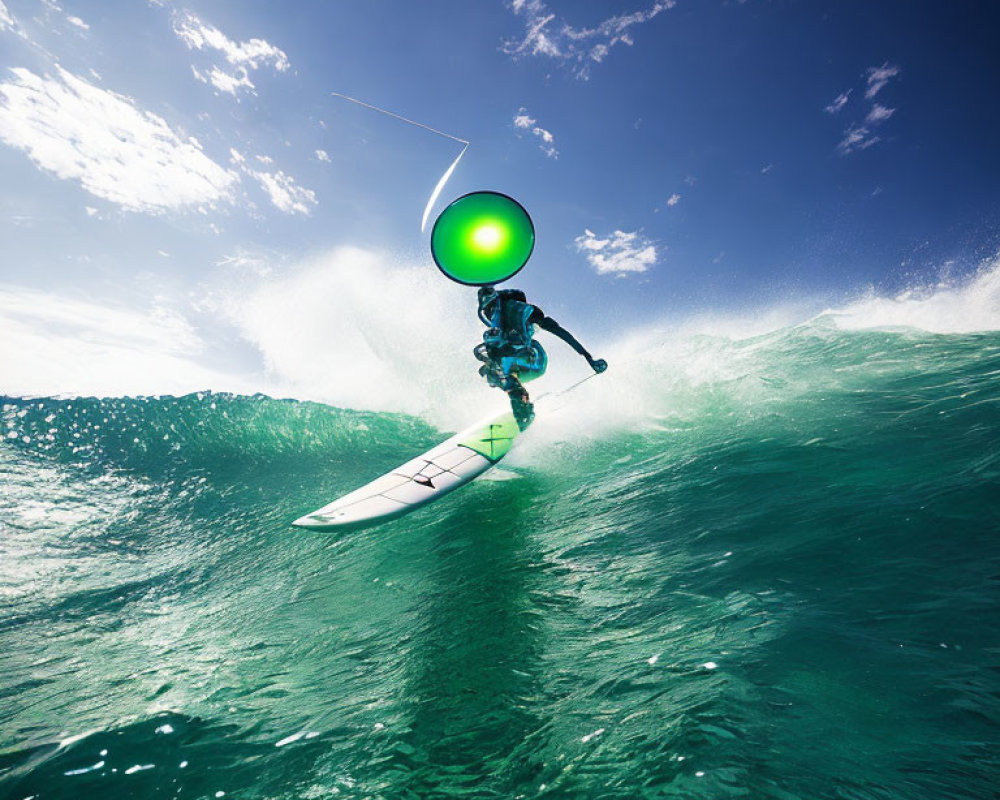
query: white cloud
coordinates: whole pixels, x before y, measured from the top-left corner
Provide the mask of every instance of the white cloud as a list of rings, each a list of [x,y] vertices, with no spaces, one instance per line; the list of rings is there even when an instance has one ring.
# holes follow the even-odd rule
[[[540,141],[539,146],[548,158],[558,158],[558,151],[554,145],[554,137],[551,132],[536,125],[537,121],[529,116],[524,108],[521,108],[513,120],[515,128],[528,131]]]
[[[524,13],[527,17],[525,37],[519,44],[513,41],[505,43],[503,51],[512,55],[519,56],[528,53],[532,55],[544,55],[557,58],[564,56],[558,45],[552,40],[545,29],[555,18],[555,14],[546,14],[544,4],[538,0],[532,0],[528,2],[516,2],[511,6],[516,15]]]
[[[35,15],[31,20],[35,25],[51,29],[56,29],[59,23],[67,23],[82,32],[88,31],[91,27],[79,17],[66,14],[61,6],[52,0],[40,0],[41,9],[39,14]],[[45,55],[54,60],[53,56],[40,44],[29,36],[27,31],[18,23],[2,0],[0,0],[0,31],[9,30],[17,34],[20,38]]]
[[[11,29],[15,29],[15,23],[14,19],[9,12],[4,3],[0,0],[0,30]]]
[[[311,211],[310,206],[317,205],[315,192],[297,185],[293,177],[280,170],[274,173],[257,171],[248,166],[246,157],[234,148],[230,148],[230,163],[239,168],[246,174],[257,180],[275,206],[285,213],[299,213],[308,215]],[[255,155],[255,161],[268,166],[273,163],[273,159],[265,155]]]
[[[588,261],[599,274],[615,274],[621,276],[629,273],[646,271],[657,262],[656,246],[637,232],[625,232],[617,229],[609,238],[600,239],[590,229],[585,229],[585,233],[575,239],[577,250],[585,254]]]
[[[867,88],[865,94],[866,99],[872,99],[886,86],[890,79],[897,76],[900,72],[898,67],[885,62],[881,67],[872,67],[867,70]]]
[[[672,207],[677,206],[681,199],[681,195],[679,193],[675,193],[670,196],[666,202],[667,206]]]
[[[869,128],[862,126],[852,125],[844,132],[844,137],[838,145],[838,150],[845,155],[859,149],[867,149],[880,141],[880,137],[871,134]]]
[[[871,124],[877,124],[890,118],[893,114],[895,109],[885,107],[877,103],[875,103],[866,119],[866,123]]]
[[[516,58],[527,56],[545,56],[573,65],[577,77],[586,78],[591,67],[605,59],[611,48],[619,44],[633,45],[631,29],[648,21],[675,5],[675,0],[658,0],[648,9],[610,17],[592,28],[575,28],[564,22],[556,21],[556,14],[549,11],[543,0],[513,0],[510,7],[515,14],[525,19],[525,30],[522,38],[505,42],[502,51]]]
[[[836,97],[824,110],[830,114],[836,114],[847,104],[852,90],[847,90]]]
[[[272,203],[283,212],[291,214],[298,213],[307,215],[311,213],[311,206],[318,205],[314,191],[298,186],[293,178],[280,170],[274,173],[260,172],[252,170],[246,171],[257,180],[268,195]]]
[[[239,88],[245,88],[252,91],[256,86],[249,80],[247,72],[244,70],[234,75],[223,71],[217,67],[212,67],[208,75],[204,74],[192,65],[192,73],[197,80],[213,86],[218,90],[235,96]]]
[[[239,178],[210,159],[194,139],[183,138],[159,116],[139,109],[132,99],[97,87],[59,67],[57,77],[39,76],[24,68],[10,69],[13,79],[0,85],[0,140],[25,152],[38,167],[63,179],[76,180],[90,193],[130,210],[151,213],[194,207],[207,208],[220,201],[231,201],[233,185]]]
[[[175,32],[190,48],[199,50],[214,49],[223,54],[229,64],[257,69],[262,65],[270,62],[278,72],[287,70],[290,66],[286,53],[262,39],[256,38],[240,43],[231,40],[215,27],[204,23],[191,13],[175,19],[174,27]]]
[[[315,152],[317,159],[324,162],[330,163],[331,159],[329,155],[326,151],[318,148]]]
[[[227,256],[216,262],[216,266],[223,267],[244,274],[259,277],[265,277],[271,274],[273,270],[272,264],[276,261],[281,261],[281,256],[267,255],[241,248],[234,254]]]
[[[837,144],[837,149],[843,156],[858,150],[864,150],[882,141],[882,137],[873,133],[874,129],[880,126],[893,116],[895,109],[874,102],[863,123],[853,122],[844,130],[841,141]],[[886,62],[880,67],[872,67],[865,71],[865,98],[871,100],[886,86],[889,81],[900,73],[900,68]],[[837,113],[846,103],[851,90],[842,94],[829,106],[825,109],[829,114]]]
[[[191,13],[175,15],[173,28],[176,34],[190,49],[207,52],[214,51],[221,54],[230,67],[230,72],[213,65],[207,75],[193,68],[196,78],[212,85],[220,91],[235,95],[242,89],[252,92],[256,88],[249,76],[250,71],[269,64],[279,73],[289,69],[290,64],[286,54],[282,50],[262,39],[255,38],[242,42],[231,40],[218,29],[203,22]]]

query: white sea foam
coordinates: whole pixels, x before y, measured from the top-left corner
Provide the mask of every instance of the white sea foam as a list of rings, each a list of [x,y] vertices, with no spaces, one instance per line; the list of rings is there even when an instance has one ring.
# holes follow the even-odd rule
[[[0,287],[0,340],[6,344],[0,350],[1,390],[10,395],[33,396],[56,395],[72,396],[89,395],[105,396],[184,393],[211,386],[253,393],[253,384],[236,375],[224,375],[200,362],[206,344],[189,321],[179,311],[158,305],[130,308],[118,304],[61,296],[13,287]]]
[[[203,390],[253,392],[320,401],[344,407],[417,414],[442,427],[454,428],[504,405],[506,400],[478,377],[470,349],[480,338],[473,289],[446,282],[425,259],[404,259],[345,246],[290,267],[278,266],[252,274],[222,271],[200,289],[197,304],[162,298],[136,309],[97,300],[61,297],[12,287],[0,287],[0,338],[17,346],[3,348],[0,363],[4,392],[23,395],[119,395],[181,393]],[[595,426],[636,421],[669,427],[682,412],[686,395],[760,374],[756,344],[745,340],[798,325],[829,320],[841,330],[909,328],[942,334],[1000,330],[1000,259],[994,259],[965,281],[917,287],[891,297],[869,292],[815,316],[816,303],[780,304],[757,310],[695,315],[669,324],[632,329],[607,342],[571,325],[583,342],[612,365],[609,373],[580,388]],[[534,396],[557,390],[589,374],[586,364],[561,343],[544,333],[540,334],[551,355],[549,374],[530,388]],[[670,410],[664,411],[664,394],[671,396]],[[556,430],[560,413],[551,413]]]
[[[475,315],[475,290],[445,281],[432,265],[417,265],[356,248],[342,248],[312,259],[284,274],[272,275],[234,290],[231,286],[218,286],[205,305],[228,319],[260,353],[265,363],[267,391],[298,398],[318,400],[346,407],[419,414],[444,423],[442,414],[468,416],[468,407],[478,408],[489,394],[476,374],[471,349],[481,334]]]
[[[872,291],[839,309],[829,309],[824,313],[835,321],[838,327],[845,330],[910,328],[935,333],[969,333],[1000,330],[1000,256],[983,265],[975,275],[960,281],[945,281],[929,286],[914,287],[888,298]]]

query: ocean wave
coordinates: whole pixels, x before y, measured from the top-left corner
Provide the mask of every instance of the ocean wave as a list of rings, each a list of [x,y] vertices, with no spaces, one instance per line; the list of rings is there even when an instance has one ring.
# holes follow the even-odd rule
[[[20,292],[9,287],[0,293],[0,333],[19,346],[5,349],[2,362],[6,393],[18,396],[126,396],[221,391],[311,400],[341,407],[415,414],[440,427],[452,427],[501,405],[504,400],[477,377],[471,348],[481,333],[474,315],[474,290],[445,282],[429,267],[346,247],[279,274],[230,275],[204,287],[197,302],[187,308],[160,300],[147,315],[113,305]],[[563,319],[595,353],[608,359],[612,369],[599,383],[618,385],[617,403],[626,409],[659,404],[660,388],[646,386],[678,374],[695,383],[720,380],[749,367],[746,354],[784,337],[789,341],[832,324],[837,330],[954,334],[983,333],[1000,329],[1000,263],[994,258],[968,279],[917,286],[891,296],[868,289],[849,301],[824,308],[811,301],[709,314],[694,314],[685,319],[631,328],[603,340],[573,318]],[[559,342],[547,341],[552,352],[549,374],[533,388],[540,394],[569,386],[588,373],[585,363]]]
[[[4,398],[0,414],[0,664],[3,668],[0,780],[5,791],[63,797],[182,790],[193,795],[345,796],[509,796],[543,789],[552,797],[634,797],[646,786],[689,795],[704,786],[719,796],[822,796],[850,762],[858,796],[985,796],[993,785],[989,754],[996,723],[987,700],[996,690],[995,596],[1000,346],[998,333],[937,334],[919,330],[844,330],[825,316],[749,338],[647,335],[619,353],[612,370],[565,395],[539,401],[539,417],[504,461],[510,480],[476,482],[424,510],[372,530],[328,537],[296,533],[288,523],[437,443],[446,433],[410,415],[345,410],[311,402],[207,393],[143,398]]]

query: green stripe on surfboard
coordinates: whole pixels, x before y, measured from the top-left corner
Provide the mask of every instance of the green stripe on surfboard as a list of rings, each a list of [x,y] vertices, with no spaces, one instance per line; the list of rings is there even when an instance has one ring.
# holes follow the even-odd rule
[[[489,423],[476,430],[470,432],[468,436],[461,440],[459,444],[475,451],[491,461],[497,461],[507,453],[516,437],[520,431],[512,412],[504,416],[496,418]]]

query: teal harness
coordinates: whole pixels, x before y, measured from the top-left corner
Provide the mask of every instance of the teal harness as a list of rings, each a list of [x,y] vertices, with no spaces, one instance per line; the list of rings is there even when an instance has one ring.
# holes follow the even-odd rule
[[[541,376],[547,367],[547,356],[543,348],[534,338],[535,325],[529,321],[536,308],[522,300],[523,294],[514,290],[503,290],[484,299],[479,308],[479,317],[488,326],[483,336],[486,354],[499,365],[504,375],[516,374],[522,382]]]

